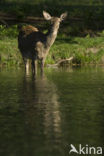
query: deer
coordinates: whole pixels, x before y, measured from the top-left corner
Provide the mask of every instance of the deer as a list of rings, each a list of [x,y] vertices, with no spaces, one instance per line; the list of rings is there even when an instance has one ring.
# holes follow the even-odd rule
[[[26,71],[30,70],[29,69],[29,60],[31,60],[32,70],[35,75],[37,68],[37,60],[41,60],[40,61],[41,72],[43,72],[45,61],[50,49],[53,44],[55,40],[56,39],[60,24],[67,16],[67,12],[63,13],[60,17],[52,17],[48,12],[44,11],[43,10],[43,15],[46,21],[51,21],[51,26],[47,33],[44,33],[38,30],[39,29],[31,25],[23,26],[19,28],[18,41],[18,47],[22,55],[22,56],[25,66]]]

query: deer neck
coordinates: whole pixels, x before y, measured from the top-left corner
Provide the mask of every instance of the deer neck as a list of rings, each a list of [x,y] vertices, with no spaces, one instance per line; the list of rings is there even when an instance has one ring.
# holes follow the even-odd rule
[[[48,51],[54,42],[57,36],[58,31],[59,27],[60,26],[55,27],[57,26],[53,25],[48,32],[46,36],[46,47]]]

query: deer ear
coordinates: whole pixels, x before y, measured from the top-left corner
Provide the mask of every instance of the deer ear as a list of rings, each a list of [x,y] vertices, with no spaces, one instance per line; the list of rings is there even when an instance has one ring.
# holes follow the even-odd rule
[[[46,20],[51,20],[51,15],[45,11],[43,11],[43,15]]]
[[[61,13],[60,20],[62,21],[67,17],[68,13],[66,12],[62,14]]]

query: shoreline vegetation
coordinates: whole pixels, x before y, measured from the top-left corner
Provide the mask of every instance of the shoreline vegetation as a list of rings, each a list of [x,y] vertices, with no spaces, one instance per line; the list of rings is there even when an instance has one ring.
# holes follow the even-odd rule
[[[104,64],[104,32],[103,32],[99,34],[100,35],[95,37],[91,37],[88,35],[85,37],[77,37],[65,36],[65,34],[58,34],[58,36],[54,44],[51,48],[46,60],[46,65],[51,64],[56,64],[59,62],[61,63],[58,65],[67,64],[76,65],[95,64]],[[18,34],[17,25],[15,25],[8,28],[7,28],[4,26],[0,26],[0,64],[5,65],[22,65],[23,63],[21,55],[18,48],[17,36]],[[70,60],[67,60],[71,58],[72,57],[74,57]],[[64,58],[64,61],[60,61],[63,60]]]
[[[76,65],[96,64],[104,64],[104,32],[102,31],[98,36],[92,37],[89,34],[84,37],[81,37],[67,36],[64,34],[59,33],[55,42],[51,48],[46,60],[46,66],[48,66],[50,64],[54,65],[55,64],[59,63],[59,65],[67,64]],[[9,28],[5,28],[7,27],[5,26],[0,25],[0,64],[3,65],[22,65],[23,63],[21,55],[19,51],[18,46],[17,38],[18,32],[17,25],[10,26]]]
[[[20,23],[27,24],[31,24],[35,26],[45,33],[51,24],[43,20],[42,15],[42,10],[46,10],[51,14],[55,16],[65,11],[68,11],[68,17],[65,22],[61,24],[57,37],[55,42],[51,48],[46,60],[46,66],[50,65],[54,65],[59,63],[59,65],[68,64],[73,65],[100,64],[104,65],[104,8],[104,0],[85,0],[83,3],[83,0],[76,0],[73,2],[72,0],[68,1],[69,0],[63,1],[58,0],[37,0],[35,1],[31,0],[31,2],[27,0],[4,0],[6,1],[1,0],[0,3],[0,65],[22,65],[23,63],[21,55],[18,49],[17,37],[18,35],[18,30],[17,28]],[[55,2],[53,7],[53,1]]]

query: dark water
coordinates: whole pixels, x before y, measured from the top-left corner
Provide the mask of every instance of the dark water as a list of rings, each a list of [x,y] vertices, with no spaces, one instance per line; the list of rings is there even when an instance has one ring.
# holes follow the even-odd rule
[[[104,146],[104,67],[86,67],[88,68],[66,69],[46,69],[43,77],[39,76],[34,80],[31,74],[27,75],[26,76],[22,69],[6,69],[0,71],[0,156],[68,156],[69,154],[70,144],[73,144],[77,146],[80,144],[84,145],[88,144],[90,146]]]

